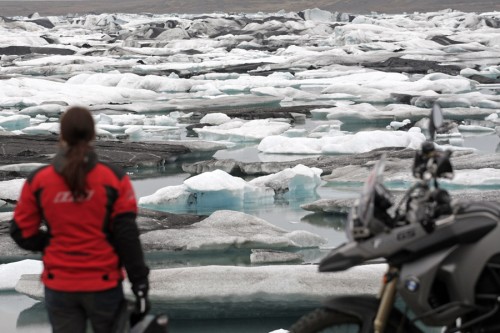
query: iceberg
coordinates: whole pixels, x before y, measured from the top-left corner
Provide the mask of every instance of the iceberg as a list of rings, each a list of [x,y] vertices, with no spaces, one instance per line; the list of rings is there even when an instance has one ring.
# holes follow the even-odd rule
[[[223,113],[209,113],[202,118],[200,119],[200,123],[204,124],[219,125],[229,122],[231,119],[230,117]]]
[[[264,153],[273,154],[353,154],[367,152],[376,149],[392,147],[401,147],[415,149],[420,149],[421,143],[426,140],[419,128],[412,128],[408,132],[398,131],[364,131],[353,134],[347,134],[331,136],[324,136],[320,138],[291,138],[283,136],[269,136],[262,140],[258,146],[258,150]]]
[[[475,125],[459,125],[458,128],[459,131],[468,132],[495,132],[495,130],[496,129],[483,126]]]
[[[327,11],[316,8],[312,9],[307,9],[299,13],[306,21],[310,21],[327,22],[336,21],[336,18],[332,12]]]
[[[220,209],[240,209],[261,204],[273,204],[275,196],[296,197],[314,194],[321,181],[320,177],[322,170],[318,168],[310,168],[300,164],[292,168],[288,168],[277,173],[256,178],[248,182],[238,177],[232,176],[226,172],[218,169],[209,172],[205,172],[185,180],[182,185],[165,187],[149,196],[139,198],[139,204],[145,207],[185,211],[196,210],[200,211]]]
[[[216,126],[206,126],[202,128],[195,128],[194,131],[199,135],[200,139],[214,141],[248,142],[252,142],[259,141],[271,135],[278,135],[290,129],[291,125],[288,123],[280,122],[267,119],[263,120],[254,120],[246,122],[239,120],[235,120]]]
[[[32,171],[45,165],[47,165],[43,163],[23,163],[19,164],[15,164],[5,165],[0,166],[0,171],[16,172],[23,173],[28,173]]]
[[[321,183],[321,177],[322,170],[318,168],[310,168],[300,164],[292,168],[287,168],[277,173],[256,178],[250,181],[249,184],[250,184],[262,187],[269,187],[273,189],[276,194],[284,194],[287,196],[299,196],[305,194],[309,194],[314,191]]]
[[[253,185],[238,177],[234,177],[223,171],[219,170],[215,170],[211,172],[206,172],[185,180],[183,185],[166,187],[161,189],[149,196],[139,198],[139,205],[150,208],[169,209],[176,211],[212,211],[218,209],[242,209],[247,205],[270,204],[273,202],[274,191],[270,188]]]
[[[41,274],[43,269],[43,265],[41,261],[37,260],[32,260],[29,259],[21,261],[5,264],[0,265],[0,276],[2,277],[0,280],[0,290],[14,290],[17,283],[23,274]]]
[[[259,218],[241,212],[228,210],[220,210],[213,213],[203,221],[193,224],[185,228],[158,230],[147,232],[141,235],[141,242],[147,251],[222,251],[235,248],[244,249],[285,249],[316,248],[326,243],[325,239],[308,231],[299,230],[288,232]]]
[[[173,126],[135,126],[124,126],[125,132],[124,132],[128,137],[130,141],[156,141],[175,140],[179,140],[181,137],[180,128]]]
[[[440,180],[441,183],[453,186],[465,187],[469,186],[480,187],[500,187],[500,169],[490,168],[482,168],[478,169],[469,169],[455,170],[453,180],[444,179]],[[405,183],[414,181],[410,174],[401,172],[390,176],[385,179],[388,182],[403,182]]]
[[[48,122],[46,123],[42,123],[38,125],[34,126],[30,126],[22,129],[21,131],[25,134],[34,135],[58,135],[60,132],[60,124],[57,122]]]
[[[252,264],[268,264],[273,263],[294,262],[303,262],[303,256],[299,254],[281,251],[271,250],[253,250],[252,248],[252,252],[250,256],[250,260]]]
[[[242,306],[246,303],[254,301],[264,302],[272,301],[289,306],[297,302],[320,302],[328,297],[345,294],[360,295],[364,294],[374,295],[378,292],[380,285],[379,280],[373,277],[383,275],[388,267],[384,264],[373,264],[354,267],[346,271],[326,274],[318,274],[316,265],[288,265],[253,267],[223,266],[209,266],[152,270],[150,274],[150,297],[152,301],[160,301],[170,309],[187,305],[194,306],[198,303],[208,303],[219,306],[225,303]],[[43,287],[40,282],[38,275],[24,275],[17,284],[16,291],[36,299],[43,299]],[[128,295],[132,295],[127,282],[123,290]]]
[[[25,115],[13,115],[11,116],[5,116],[7,117],[0,116],[0,126],[5,129],[8,130],[20,130],[30,126],[30,117]]]
[[[44,115],[48,117],[59,117],[61,113],[63,113],[65,108],[67,108],[67,106],[58,104],[41,104],[43,105],[34,106],[25,108],[19,111],[19,114],[27,115],[31,116]]]
[[[11,180],[5,181],[0,181],[0,199],[1,199],[8,202],[8,201],[13,202],[17,201],[21,193],[22,187],[24,186],[25,180],[26,179],[15,179]]]

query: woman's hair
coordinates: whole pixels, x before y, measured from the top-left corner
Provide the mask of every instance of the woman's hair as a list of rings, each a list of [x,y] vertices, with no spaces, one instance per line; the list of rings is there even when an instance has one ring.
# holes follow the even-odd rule
[[[87,196],[86,189],[86,175],[88,171],[87,166],[87,155],[92,149],[90,143],[95,137],[95,126],[93,118],[90,112],[86,108],[80,107],[70,107],[63,115],[60,122],[60,134],[61,138],[67,146],[65,157],[66,157],[61,173],[72,194],[75,201],[83,199]]]

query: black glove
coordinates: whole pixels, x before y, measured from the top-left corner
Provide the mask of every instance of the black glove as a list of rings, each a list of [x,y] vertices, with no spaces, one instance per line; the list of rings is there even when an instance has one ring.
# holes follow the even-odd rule
[[[135,304],[135,308],[131,315],[131,328],[138,322],[143,319],[145,315],[149,312],[151,305],[148,297],[149,285],[147,281],[146,282],[134,284],[132,287],[132,290],[135,296],[136,300]]]

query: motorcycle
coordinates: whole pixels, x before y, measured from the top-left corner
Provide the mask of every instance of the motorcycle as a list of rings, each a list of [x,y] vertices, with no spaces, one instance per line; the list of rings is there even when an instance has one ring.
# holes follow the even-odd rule
[[[431,141],[424,142],[414,158],[413,175],[417,180],[408,190],[399,204],[395,205],[389,192],[383,184],[384,157],[378,161],[367,179],[358,202],[351,211],[346,229],[348,242],[331,251],[319,264],[319,272],[332,272],[341,271],[377,258],[384,258],[388,265],[378,297],[372,296],[344,296],[328,299],[322,307],[300,318],[290,329],[291,333],[337,332],[382,333],[423,333],[434,327],[434,331],[449,333],[467,333],[500,332],[500,208],[497,202],[465,202],[453,201],[447,191],[439,186],[439,178],[453,178],[453,169],[450,161],[451,151],[437,150],[433,142],[435,129],[441,126],[443,119],[440,107],[436,105],[432,108],[430,125]]]

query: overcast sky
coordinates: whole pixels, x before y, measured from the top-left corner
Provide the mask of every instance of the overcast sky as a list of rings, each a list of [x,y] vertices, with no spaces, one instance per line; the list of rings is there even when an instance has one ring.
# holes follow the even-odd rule
[[[391,13],[396,13],[420,11],[432,11],[450,8],[459,10],[480,12],[500,10],[500,0],[303,0],[299,1],[287,0],[160,0],[30,0],[22,0],[10,1],[0,0],[0,14],[4,16],[21,15],[27,15],[34,12],[38,12],[42,15],[61,15],[69,13],[135,12],[170,13],[199,13],[219,11],[230,12],[256,12],[260,11],[273,12],[283,9],[287,11],[299,11],[304,9],[317,7],[328,10],[355,13],[368,13],[372,11]]]

